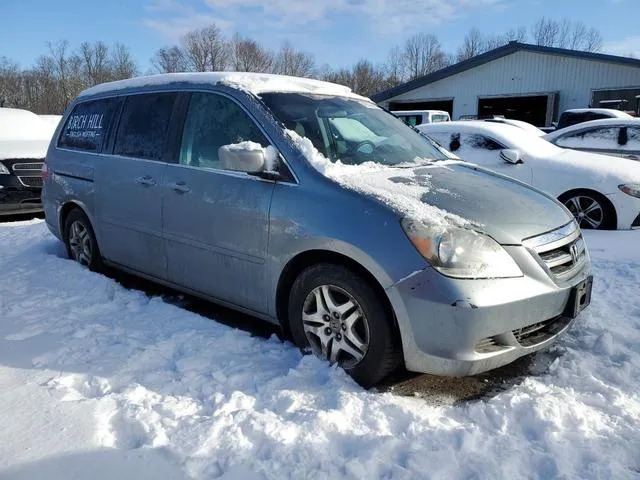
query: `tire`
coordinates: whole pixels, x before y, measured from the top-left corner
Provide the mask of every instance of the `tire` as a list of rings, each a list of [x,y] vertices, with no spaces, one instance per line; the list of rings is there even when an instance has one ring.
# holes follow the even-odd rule
[[[64,224],[64,241],[69,258],[77,262],[91,270],[96,272],[102,270],[103,266],[102,259],[94,232],[90,222],[86,215],[79,209],[75,207],[68,215]]]
[[[582,229],[611,230],[615,230],[617,226],[616,221],[615,209],[607,199],[595,192],[587,191],[577,191],[562,195],[559,199],[570,211]]]
[[[377,297],[371,285],[361,277],[345,267],[332,264],[318,264],[305,269],[294,282],[289,298],[288,320],[293,340],[301,349],[311,349],[316,355],[339,365],[363,387],[368,388],[376,384],[396,369],[402,360],[399,338],[393,327],[393,320],[384,305]]]

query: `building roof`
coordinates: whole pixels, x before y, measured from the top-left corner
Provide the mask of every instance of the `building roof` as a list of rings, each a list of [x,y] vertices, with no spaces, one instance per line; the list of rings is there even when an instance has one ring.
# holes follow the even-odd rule
[[[566,49],[521,43],[514,41],[505,45],[424,76],[414,79],[402,84],[375,94],[370,98],[376,102],[381,102],[410,91],[485,64],[511,54],[522,51],[570,57],[594,61],[605,62],[636,67],[640,68],[640,59]]]

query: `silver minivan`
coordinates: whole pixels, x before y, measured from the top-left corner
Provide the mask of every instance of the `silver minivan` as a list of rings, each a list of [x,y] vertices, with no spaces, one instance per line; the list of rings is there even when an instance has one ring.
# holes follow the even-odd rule
[[[403,362],[408,370],[451,376],[471,375],[493,369],[547,346],[558,337],[590,302],[592,280],[589,256],[582,235],[571,214],[556,200],[519,182],[457,159],[373,103],[340,86],[314,80],[245,73],[163,74],[104,84],[85,91],[69,106],[51,143],[43,170],[43,203],[48,227],[66,246],[70,257],[94,271],[106,264],[228,306],[282,326],[297,345],[340,365],[363,386],[374,385]]]

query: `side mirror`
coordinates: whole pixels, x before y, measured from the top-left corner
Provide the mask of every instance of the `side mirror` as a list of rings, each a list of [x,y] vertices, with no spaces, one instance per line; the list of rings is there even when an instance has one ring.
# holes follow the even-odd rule
[[[505,149],[500,152],[501,158],[505,161],[512,164],[520,164],[524,163],[519,151],[514,149]]]
[[[259,144],[251,142],[244,142],[236,144],[224,145],[218,149],[218,156],[221,169],[251,173],[256,173],[264,171],[266,162],[264,150]]]

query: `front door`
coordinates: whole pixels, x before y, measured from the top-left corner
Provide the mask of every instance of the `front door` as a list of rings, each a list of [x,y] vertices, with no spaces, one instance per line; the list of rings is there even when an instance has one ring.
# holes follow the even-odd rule
[[[95,172],[97,191],[96,213],[99,218],[98,223],[101,253],[108,260],[161,279],[166,278],[166,259],[162,234],[162,181],[166,166],[166,139],[168,135],[171,116],[176,95],[171,93],[132,95],[126,99],[116,136],[112,155],[104,155],[98,163]]]
[[[219,161],[218,150],[221,146],[250,141],[268,148],[269,142],[250,117],[235,101],[224,95],[198,92],[191,95],[185,121],[179,155],[176,163],[167,166],[163,188],[165,192],[163,207],[163,228],[168,261],[168,276],[171,281],[207,295],[258,312],[266,312],[266,260],[269,231],[269,211],[275,183],[257,178],[242,172],[227,170]]]

